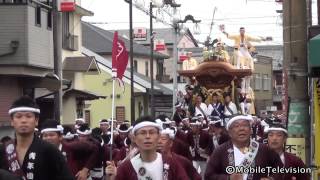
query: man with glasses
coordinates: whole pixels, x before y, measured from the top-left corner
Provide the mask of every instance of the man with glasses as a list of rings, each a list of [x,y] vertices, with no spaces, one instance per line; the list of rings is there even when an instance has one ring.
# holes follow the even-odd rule
[[[281,161],[277,153],[272,150],[265,145],[261,144],[250,138],[251,132],[251,124],[253,120],[251,116],[247,115],[236,115],[230,119],[227,123],[226,128],[231,139],[231,140],[223,144],[214,150],[209,160],[205,175],[206,180],[249,180],[270,180],[274,179],[277,180],[282,178],[281,174],[273,173],[268,171],[267,167],[276,168],[280,168],[283,166]],[[259,172],[255,171],[252,173],[245,173],[243,169],[249,169],[252,168],[257,168],[264,169]],[[239,171],[236,171],[237,167]]]
[[[139,149],[139,153],[131,159],[125,161],[118,167],[115,179],[118,180],[128,180],[126,179],[135,180],[142,179],[151,180],[183,180],[188,179],[186,173],[181,166],[171,158],[161,154],[157,152],[157,148],[160,137],[160,133],[163,128],[158,124],[150,117],[146,116],[147,117],[142,117],[137,120],[132,130],[133,136],[133,140],[136,144],[138,149]],[[110,165],[110,162],[107,163]]]

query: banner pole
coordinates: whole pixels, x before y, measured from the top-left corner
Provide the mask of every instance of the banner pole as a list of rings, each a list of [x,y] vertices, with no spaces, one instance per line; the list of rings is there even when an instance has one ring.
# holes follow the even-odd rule
[[[110,152],[109,157],[110,155],[110,161],[112,161],[112,155],[113,143],[113,139],[114,123],[114,113],[115,101],[114,103],[115,99],[115,80],[117,73],[117,69],[112,69],[112,83],[113,81],[112,86],[112,104],[111,121],[111,134],[110,143],[111,141],[110,146]]]

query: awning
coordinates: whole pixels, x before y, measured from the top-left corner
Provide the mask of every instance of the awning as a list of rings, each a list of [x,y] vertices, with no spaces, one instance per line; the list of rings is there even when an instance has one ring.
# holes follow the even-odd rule
[[[79,99],[84,100],[94,100],[102,98],[105,99],[106,97],[107,96],[102,96],[89,91],[82,90],[76,89],[72,89],[67,91],[66,91],[63,96],[65,97],[68,96],[74,96]]]
[[[29,88],[45,88],[51,91],[58,91],[62,84],[68,86],[71,82],[67,80],[63,80],[61,85],[61,83],[58,77],[58,76],[53,73],[48,73],[42,76],[33,77],[31,76],[22,77],[21,79],[21,83],[22,83],[24,87]]]
[[[94,13],[86,9],[85,9],[82,7],[78,5],[76,5],[75,13],[76,11],[76,13],[81,15],[82,16],[93,16],[94,14]]]
[[[90,72],[98,74],[100,73],[100,70],[98,66],[94,57],[90,56],[77,56],[75,57],[66,57],[63,63],[63,70],[65,71],[84,72]]]
[[[319,76],[320,70],[320,38],[320,34],[310,39],[309,44],[309,49],[308,47],[309,53],[309,69],[313,75],[318,74]]]

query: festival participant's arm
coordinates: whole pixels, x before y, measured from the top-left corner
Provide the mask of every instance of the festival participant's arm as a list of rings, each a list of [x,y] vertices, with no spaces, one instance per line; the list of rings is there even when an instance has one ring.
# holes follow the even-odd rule
[[[136,179],[136,174],[133,168],[130,164],[130,160],[126,160],[126,161],[119,165],[117,168],[115,180],[123,180]]]
[[[91,169],[93,168],[98,159],[98,157],[99,147],[98,147],[92,143],[83,141],[78,141],[70,143],[67,144],[71,149],[74,152],[79,152],[77,153],[86,152],[90,152],[90,153],[89,157],[85,157],[83,158],[87,158],[87,160],[85,164],[85,168],[90,170]]]
[[[224,33],[228,39],[235,40],[238,38],[238,35],[231,35],[225,31],[223,31],[223,35]]]
[[[310,174],[308,173],[297,173],[295,177],[296,177],[297,180],[304,179],[310,179]],[[305,164],[304,163],[300,158],[296,157],[297,158],[297,162],[296,167],[305,168],[306,168]]]
[[[229,175],[223,173],[221,173],[225,171],[221,170],[222,166],[221,162],[222,162],[221,156],[219,155],[217,150],[215,150],[210,157],[208,163],[207,162],[207,167],[205,173],[205,180],[228,180],[229,176]]]
[[[269,159],[269,165],[270,163],[271,167],[275,168],[279,167],[282,168],[283,166],[282,162],[279,155],[274,151],[270,149],[269,150],[268,154],[269,156],[268,161]],[[271,177],[275,179],[275,180],[279,179],[283,179],[283,174],[279,173],[274,173],[276,174],[271,174]]]
[[[247,40],[253,42],[260,42],[264,40],[264,39],[257,37],[255,37],[247,35]]]
[[[224,51],[225,57],[224,57],[226,62],[230,62],[230,57],[227,51]]]
[[[7,162],[5,158],[6,157],[5,154],[5,149],[4,145],[0,145],[0,169],[8,169],[7,164]]]
[[[115,180],[115,176],[117,175],[117,167],[115,165],[114,161],[107,161],[107,166],[105,170],[106,175],[105,180]]]
[[[72,174],[69,169],[65,160],[65,158],[58,149],[52,146],[47,148],[47,155],[46,157],[48,158],[46,162],[50,163],[49,164],[50,172],[51,173],[50,176],[51,179],[62,180],[75,180],[74,176]]]
[[[189,179],[187,173],[179,163],[175,163],[174,169],[173,173],[174,171],[174,179],[179,180],[185,180]]]

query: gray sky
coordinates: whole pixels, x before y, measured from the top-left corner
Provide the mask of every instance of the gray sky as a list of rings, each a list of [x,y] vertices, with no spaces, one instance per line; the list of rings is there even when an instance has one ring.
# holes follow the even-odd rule
[[[281,9],[281,5],[275,2],[275,0],[196,0],[177,0],[176,2],[183,5],[179,9],[182,20],[186,15],[191,14],[197,19],[203,20],[200,24],[201,35],[194,35],[197,40],[204,41],[209,34],[211,21],[213,14],[214,7],[218,7],[214,18],[214,25],[210,37],[215,38],[219,37],[228,44],[232,44],[232,41],[228,41],[219,31],[218,25],[225,24],[227,33],[238,33],[239,27],[244,26],[247,33],[256,36],[273,36],[274,41],[266,43],[268,44],[282,44],[282,19],[280,14],[276,13],[276,9]],[[101,25],[97,25],[105,29],[110,29],[114,30],[119,29],[129,29],[129,5],[123,0],[82,0],[82,6],[87,9],[93,11],[95,15],[92,17],[84,17],[82,20],[92,22],[107,22],[107,24]],[[144,27],[149,28],[149,16],[134,7],[133,8],[133,27]],[[159,28],[170,27],[168,26],[154,21],[154,27]],[[139,1],[144,2],[145,6],[144,6],[147,10],[150,0],[133,0],[133,2]],[[193,30],[193,23],[186,23],[185,26],[189,27],[192,32]],[[170,19],[164,14],[163,16],[165,21],[170,22]],[[153,9],[156,15],[161,17],[163,15],[157,13],[157,9]]]

